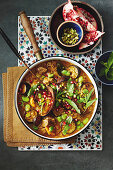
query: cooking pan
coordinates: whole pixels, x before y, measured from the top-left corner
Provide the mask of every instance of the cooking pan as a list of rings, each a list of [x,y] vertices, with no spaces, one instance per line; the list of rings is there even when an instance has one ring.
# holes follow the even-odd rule
[[[44,62],[50,61],[53,60],[65,61],[69,62],[73,65],[75,65],[79,67],[81,69],[87,74],[91,81],[94,87],[97,100],[95,103],[94,112],[93,110],[92,116],[89,122],[83,127],[85,128],[83,128],[78,132],[74,134],[67,137],[61,138],[52,138],[46,137],[37,133],[37,132],[30,128],[23,118],[22,117],[20,112],[19,111],[17,100],[19,87],[21,83],[24,78],[29,72],[28,68],[27,70],[26,68],[25,72],[21,75],[16,87],[15,94],[15,107],[18,115],[21,121],[24,125],[29,130],[36,135],[47,139],[56,140],[66,139],[72,137],[76,135],[82,131],[89,125],[93,118],[95,114],[97,108],[98,100],[98,93],[96,84],[91,74],[81,65],[75,61],[74,60],[63,57],[56,57],[44,58],[39,47],[38,46],[34,35],[32,27],[29,20],[26,15],[25,12],[21,12],[20,15],[21,22],[25,31],[28,36],[28,37],[32,44],[34,51],[35,54],[39,61],[35,63],[31,66],[29,67],[31,71],[34,67],[36,67],[40,64]]]

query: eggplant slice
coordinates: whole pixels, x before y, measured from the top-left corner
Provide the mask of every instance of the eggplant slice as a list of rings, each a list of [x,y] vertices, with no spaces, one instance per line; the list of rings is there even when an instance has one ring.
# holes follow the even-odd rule
[[[53,102],[52,105],[48,108],[50,109],[45,109],[45,111],[41,113],[40,111],[39,114],[41,116],[46,116],[52,109],[54,105],[55,99],[53,89],[49,86],[47,86],[48,91],[52,94],[52,98]],[[47,105],[47,107],[48,107],[48,106]]]
[[[61,74],[62,70],[66,69],[65,68],[61,62],[58,62],[57,65],[57,71],[60,76],[62,76],[62,72]]]
[[[26,83],[23,83],[21,86],[22,92],[21,90],[21,94],[27,95],[28,92],[31,87],[30,84]]]
[[[55,118],[48,116],[46,116],[42,121],[42,122],[39,126],[39,130],[42,131],[42,130],[47,132],[46,133],[46,134],[54,136],[55,135],[59,134],[61,132],[61,128],[59,123]],[[49,129],[52,125],[54,127],[53,131],[50,131]]]
[[[80,74],[80,68],[76,66],[72,65],[71,65],[66,69],[71,73],[70,77],[74,79],[76,79]]]

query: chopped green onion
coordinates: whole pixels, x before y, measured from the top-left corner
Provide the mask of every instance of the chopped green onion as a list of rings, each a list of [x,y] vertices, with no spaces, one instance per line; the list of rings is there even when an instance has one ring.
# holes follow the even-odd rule
[[[40,99],[42,97],[41,93],[38,93],[38,98]]]
[[[45,87],[42,83],[41,85],[41,86],[44,91]]]
[[[44,100],[44,98],[41,98],[41,102],[45,101]]]
[[[84,89],[83,92],[84,94],[88,94],[89,91],[86,89]]]
[[[57,118],[58,122],[61,122],[62,120],[61,116],[58,116]]]
[[[77,121],[77,125],[80,125],[81,121],[79,121],[81,120]]]
[[[44,76],[43,74],[42,79],[46,77]]]
[[[62,72],[61,72],[63,75],[70,76],[70,72],[66,70],[62,70]]]
[[[25,106],[25,111],[29,111],[30,110],[30,106],[31,105],[27,104]]]
[[[49,73],[48,76],[50,78],[54,76],[54,74]]]
[[[84,125],[88,123],[89,119],[90,118],[87,118],[83,120],[83,123]]]
[[[84,125],[81,121],[80,126],[82,129],[84,126]]]
[[[61,116],[64,121],[67,117],[67,114],[64,114]]]
[[[22,96],[22,99],[24,102],[28,102],[29,100],[29,98],[27,97]]]
[[[27,118],[30,117],[30,113],[28,113],[30,112],[26,113],[26,115],[25,115]]]
[[[77,127],[77,131],[78,130],[81,128],[79,124]]]

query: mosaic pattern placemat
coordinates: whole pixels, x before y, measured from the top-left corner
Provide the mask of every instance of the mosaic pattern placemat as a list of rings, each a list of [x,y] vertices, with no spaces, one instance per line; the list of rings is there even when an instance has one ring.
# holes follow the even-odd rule
[[[78,133],[77,138],[74,144],[69,144],[53,145],[45,146],[45,145],[30,147],[31,146],[25,147],[19,147],[18,149],[22,151],[25,150],[102,150],[102,84],[96,79],[95,74],[95,64],[102,52],[102,42],[93,50],[91,52],[84,55],[77,55],[67,54],[58,49],[51,40],[48,33],[48,24],[50,17],[48,16],[29,16],[30,20],[38,43],[40,48],[41,48],[42,52],[45,57],[60,56],[64,56],[75,60],[84,66],[93,76],[96,82],[98,88],[99,96],[99,101],[97,110],[93,120],[87,128],[79,134]],[[28,65],[29,66],[37,61],[36,57],[35,57],[33,52],[33,48],[21,24],[20,19],[19,17],[18,19],[18,50],[20,53],[22,57]],[[22,62],[18,60],[18,66],[23,66]]]

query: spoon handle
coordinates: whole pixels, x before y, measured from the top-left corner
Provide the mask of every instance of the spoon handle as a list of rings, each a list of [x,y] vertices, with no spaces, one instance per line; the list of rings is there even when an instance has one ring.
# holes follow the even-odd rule
[[[43,56],[40,48],[39,48],[37,43],[35,37],[32,27],[31,23],[30,22],[30,21],[26,15],[27,14],[23,11],[19,13],[21,21],[21,22],[26,33],[33,47],[35,55],[38,59],[39,60],[43,58]]]

